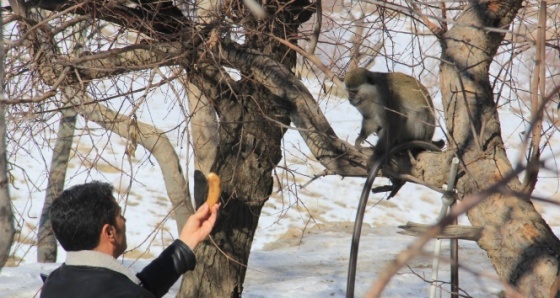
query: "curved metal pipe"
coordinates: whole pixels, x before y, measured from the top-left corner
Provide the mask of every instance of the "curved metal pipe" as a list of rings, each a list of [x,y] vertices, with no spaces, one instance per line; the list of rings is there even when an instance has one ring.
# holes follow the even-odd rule
[[[374,161],[368,173],[360,198],[355,221],[352,238],[348,272],[346,298],[353,298],[354,294],[356,270],[360,237],[366,207],[372,185],[379,171],[389,157],[401,151],[409,149],[418,148],[434,151],[440,151],[441,149],[435,144],[423,141],[412,141],[398,145],[392,148],[389,152],[384,154],[379,158]]]

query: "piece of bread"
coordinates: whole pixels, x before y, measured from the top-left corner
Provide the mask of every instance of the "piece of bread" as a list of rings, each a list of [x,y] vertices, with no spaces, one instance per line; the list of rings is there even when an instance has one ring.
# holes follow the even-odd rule
[[[209,173],[207,178],[208,184],[208,194],[206,202],[207,202],[209,207],[212,208],[214,204],[215,204],[219,201],[221,193],[221,182],[220,178],[217,174],[210,172],[212,173]]]

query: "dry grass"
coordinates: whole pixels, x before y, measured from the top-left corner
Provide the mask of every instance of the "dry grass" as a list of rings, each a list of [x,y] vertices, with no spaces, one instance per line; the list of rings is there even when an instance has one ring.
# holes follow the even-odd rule
[[[21,263],[23,260],[23,259],[13,255],[11,255],[7,260],[4,266],[7,267],[18,267]]]

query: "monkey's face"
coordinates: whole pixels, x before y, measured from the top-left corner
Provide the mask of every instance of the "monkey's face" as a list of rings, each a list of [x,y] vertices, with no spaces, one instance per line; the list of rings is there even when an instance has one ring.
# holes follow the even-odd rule
[[[349,71],[346,75],[344,79],[345,86],[348,93],[348,98],[351,104],[357,107],[364,99],[367,100],[362,93],[363,86],[368,84],[367,79],[369,72],[365,69],[361,68],[357,68]]]
[[[347,86],[346,85],[346,90],[348,93],[348,98],[351,104],[355,106],[359,103],[360,100],[358,96],[359,88],[350,88]]]
[[[379,102],[380,96],[379,91],[376,85],[365,83],[355,88],[347,88],[349,96],[348,97],[349,101],[353,106],[357,107],[360,112],[365,111],[368,107],[373,108],[377,107],[371,107],[372,105],[376,105],[382,104]]]

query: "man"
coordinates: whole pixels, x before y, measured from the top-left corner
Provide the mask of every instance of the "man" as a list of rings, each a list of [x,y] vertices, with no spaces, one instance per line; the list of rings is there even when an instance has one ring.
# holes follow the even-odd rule
[[[92,182],[68,188],[52,204],[50,214],[54,234],[60,244],[67,252],[66,262],[48,276],[42,288],[41,297],[45,298],[56,297],[162,297],[184,272],[194,269],[196,261],[192,250],[210,234],[216,220],[219,204],[210,209],[207,204],[203,204],[196,213],[189,217],[179,237],[154,260],[136,275],[116,260],[126,249],[126,220],[121,213],[121,209],[114,198],[112,185],[100,182]]]

